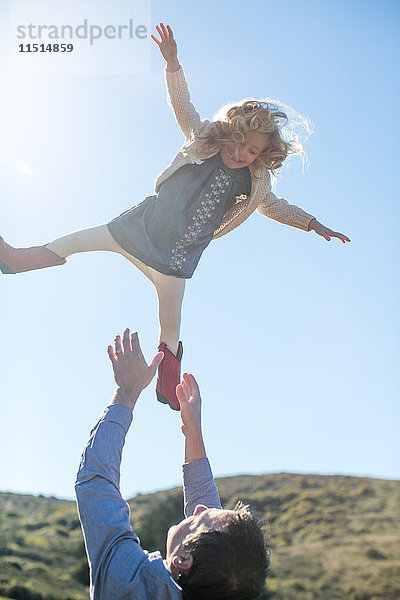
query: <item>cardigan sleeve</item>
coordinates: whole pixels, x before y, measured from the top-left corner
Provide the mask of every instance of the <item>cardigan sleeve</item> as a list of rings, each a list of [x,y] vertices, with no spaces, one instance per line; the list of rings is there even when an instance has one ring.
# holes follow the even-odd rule
[[[295,205],[290,204],[286,199],[277,196],[270,190],[261,204],[258,206],[257,211],[264,216],[268,217],[281,223],[288,225],[307,231],[311,220],[315,218],[314,216],[306,212],[301,208]]]
[[[182,132],[187,140],[191,137],[193,132],[199,131],[204,123],[209,123],[209,119],[202,120],[199,114],[190,100],[190,94],[183,70],[181,65],[179,70],[174,72],[169,72],[165,70],[165,77],[167,93],[167,99],[168,105],[172,108],[176,120]]]

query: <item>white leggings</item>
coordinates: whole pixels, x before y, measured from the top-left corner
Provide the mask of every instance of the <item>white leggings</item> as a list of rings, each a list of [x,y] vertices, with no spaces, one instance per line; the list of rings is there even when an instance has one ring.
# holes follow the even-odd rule
[[[71,254],[94,251],[108,251],[117,253],[123,256],[143,272],[154,285],[157,293],[158,299],[160,331],[160,341],[166,343],[171,352],[176,355],[178,346],[181,320],[181,308],[185,287],[185,279],[163,274],[144,264],[121,248],[111,235],[106,224],[100,225],[76,231],[56,239],[46,245],[46,247],[60,256],[66,258]]]

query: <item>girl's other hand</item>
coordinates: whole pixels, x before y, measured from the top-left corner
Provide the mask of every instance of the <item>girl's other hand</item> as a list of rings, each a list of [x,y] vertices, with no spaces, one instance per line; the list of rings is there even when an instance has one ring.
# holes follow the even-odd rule
[[[309,230],[313,230],[319,235],[323,237],[328,241],[330,241],[331,237],[336,237],[340,239],[343,243],[350,242],[350,239],[342,233],[336,232],[324,226],[315,219],[313,219],[309,225]]]
[[[162,22],[160,26],[156,26],[156,29],[160,37],[160,40],[153,35],[150,36],[158,45],[161,53],[165,60],[167,64],[167,71],[175,71],[179,69],[179,64],[177,58],[177,46],[174,38],[173,33],[169,25],[165,26]]]

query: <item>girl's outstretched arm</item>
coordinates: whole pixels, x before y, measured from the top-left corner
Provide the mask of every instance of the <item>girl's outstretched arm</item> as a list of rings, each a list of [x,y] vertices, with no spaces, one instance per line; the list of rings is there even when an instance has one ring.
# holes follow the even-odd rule
[[[200,131],[203,125],[210,122],[206,119],[203,122],[190,99],[190,95],[182,68],[177,58],[177,47],[170,27],[161,23],[156,28],[161,39],[157,39],[153,34],[152,38],[158,46],[162,55],[167,63],[166,70],[167,101],[169,105],[173,110],[177,122],[182,132],[186,139],[190,139],[194,132]]]
[[[330,241],[331,237],[338,237],[343,243],[350,242],[350,239],[342,233],[336,232],[326,227],[316,220],[314,216],[306,212],[301,208],[295,205],[290,204],[285,198],[277,197],[272,191],[268,191],[265,200],[258,206],[257,210],[260,214],[284,224],[299,228],[300,230],[309,231],[313,230],[319,235]]]
[[[179,62],[177,58],[177,45],[175,40],[173,36],[173,33],[168,24],[165,28],[164,23],[160,23],[160,26],[155,26],[158,32],[160,37],[160,41],[153,35],[150,36],[158,45],[161,53],[167,64],[165,69],[169,72],[174,72],[179,70],[180,66]]]
[[[349,238],[343,234],[338,232],[335,232],[328,228],[323,225],[314,218],[310,221],[309,226],[309,230],[313,230],[319,235],[323,237],[328,241],[330,241],[331,237],[336,237],[340,239],[343,243],[350,242]]]

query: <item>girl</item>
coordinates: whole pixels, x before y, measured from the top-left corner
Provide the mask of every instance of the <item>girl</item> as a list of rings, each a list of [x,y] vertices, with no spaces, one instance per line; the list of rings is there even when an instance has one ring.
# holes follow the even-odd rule
[[[166,62],[166,81],[168,100],[186,140],[170,164],[155,180],[155,193],[108,223],[65,235],[43,246],[15,249],[0,239],[0,267],[3,273],[15,273],[64,264],[70,254],[91,251],[109,251],[121,254],[143,272],[154,284],[158,296],[160,331],[159,350],[165,353],[160,366],[156,390],[158,400],[179,411],[179,405],[175,391],[180,379],[180,366],[183,348],[179,339],[181,308],[186,280],[192,276],[202,253],[211,240],[226,234],[242,223],[256,210],[261,214],[285,224],[307,231],[313,230],[329,241],[331,237],[338,237],[342,242],[351,241],[345,235],[327,229],[311,215],[272,193],[270,174],[280,167],[288,155],[299,151],[294,142],[283,141],[283,130],[287,122],[286,114],[273,105],[262,101],[245,100],[222,108],[214,121],[202,120],[192,104],[182,68],[177,60],[177,49],[171,28],[161,23],[157,30],[159,37],[151,36],[157,44]]]

